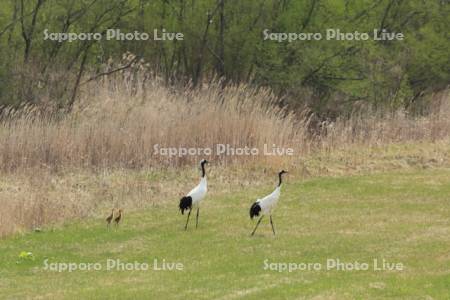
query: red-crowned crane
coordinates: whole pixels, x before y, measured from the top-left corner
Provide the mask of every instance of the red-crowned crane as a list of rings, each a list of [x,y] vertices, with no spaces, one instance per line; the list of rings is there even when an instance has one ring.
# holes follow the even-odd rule
[[[252,219],[257,216],[261,215],[251,235],[252,237],[265,214],[270,216],[270,222],[272,229],[274,235],[275,235],[275,231],[273,222],[272,217],[272,211],[276,206],[280,195],[280,191],[282,183],[282,175],[288,172],[283,170],[282,170],[278,173],[279,181],[277,186],[274,191],[270,194],[261,199],[259,199],[254,203],[252,205],[250,209],[250,218]]]
[[[118,210],[118,214],[114,219],[114,220],[116,227],[118,227],[120,222],[121,221],[123,216],[122,214],[123,210],[121,209]]]
[[[109,229],[112,219],[113,221],[114,215],[114,208],[113,208],[110,215],[106,218],[107,226]]]
[[[185,210],[189,210],[185,227],[185,230],[187,230],[190,215],[193,207],[197,207],[196,220],[196,228],[198,227],[199,211],[199,205],[201,201],[205,196],[207,192],[207,182],[205,168],[205,164],[209,164],[207,160],[203,159],[200,163],[202,174],[201,178],[200,183],[185,196],[180,199],[179,208],[183,215]]]

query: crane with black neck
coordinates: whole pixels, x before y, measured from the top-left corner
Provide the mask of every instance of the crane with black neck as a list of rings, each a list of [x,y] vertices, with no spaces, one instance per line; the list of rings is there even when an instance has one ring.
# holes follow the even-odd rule
[[[287,173],[287,171],[281,170],[278,174],[279,181],[277,186],[274,191],[270,194],[261,199],[259,199],[253,203],[250,209],[250,218],[253,219],[253,218],[261,215],[251,235],[252,237],[265,214],[270,216],[270,222],[274,236],[275,234],[275,230],[272,218],[272,213],[276,206],[279,200],[282,182],[282,178],[283,174]]]
[[[186,231],[187,229],[191,212],[193,208],[197,208],[196,217],[196,229],[198,226],[199,212],[200,204],[206,195],[207,191],[207,181],[206,176],[205,165],[209,163],[206,159],[202,159],[200,163],[202,173],[200,183],[194,188],[185,196],[180,199],[179,208],[182,214],[188,209],[188,214],[185,229]]]

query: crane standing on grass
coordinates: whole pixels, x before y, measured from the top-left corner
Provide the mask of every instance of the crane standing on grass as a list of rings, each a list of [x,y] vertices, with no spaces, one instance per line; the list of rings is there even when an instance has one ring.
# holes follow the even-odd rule
[[[179,208],[183,215],[185,210],[189,210],[185,227],[185,230],[187,230],[190,215],[193,207],[197,206],[196,221],[196,228],[198,227],[199,209],[199,205],[201,201],[205,196],[207,192],[207,182],[206,177],[205,166],[208,162],[207,160],[203,159],[200,163],[202,174],[201,178],[200,183],[185,196],[180,199]]]
[[[250,218],[252,219],[256,216],[262,214],[257,223],[251,235],[252,237],[265,214],[270,216],[270,222],[272,229],[274,235],[275,235],[275,231],[272,218],[272,212],[276,205],[278,201],[280,195],[280,191],[282,183],[282,175],[288,172],[287,171],[281,170],[278,175],[279,179],[278,185],[272,193],[261,199],[259,199],[251,206],[250,211]]]
[[[110,215],[106,218],[107,226],[109,229],[112,220],[114,216],[114,208],[113,208]]]
[[[116,227],[118,227],[120,222],[122,218],[122,214],[123,210],[121,209],[118,210],[118,214],[114,219],[114,220]]]

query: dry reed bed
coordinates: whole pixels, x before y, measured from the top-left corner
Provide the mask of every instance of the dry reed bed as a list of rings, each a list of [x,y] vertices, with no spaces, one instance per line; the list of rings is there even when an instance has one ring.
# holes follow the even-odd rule
[[[311,117],[308,113],[295,116],[277,105],[276,97],[269,91],[262,89],[257,90],[244,86],[231,86],[222,91],[217,85],[198,91],[187,90],[177,93],[159,84],[148,85],[145,89],[128,86],[125,81],[120,84],[105,81],[87,86],[73,112],[56,121],[41,117],[33,110],[24,110],[17,117],[4,119],[0,124],[0,169],[5,172],[40,167],[56,170],[63,168],[91,168],[95,169],[126,168],[139,169],[151,167],[179,166],[193,163],[198,157],[168,157],[154,154],[154,144],[160,147],[215,148],[217,144],[227,144],[234,148],[247,147],[263,150],[264,144],[295,148],[295,154],[304,156],[319,149],[328,151],[361,145],[369,146],[412,141],[436,141],[448,138],[450,126],[450,114],[443,109],[440,114],[419,118],[409,118],[401,111],[382,116],[375,113],[356,114],[349,119],[322,123],[313,133],[307,128]],[[220,163],[258,161],[267,162],[268,158],[263,156],[224,156],[212,158]]]
[[[8,171],[39,166],[57,169],[63,167],[112,168],[116,167],[135,168],[162,166],[176,166],[191,163],[198,159],[191,157],[177,157],[172,159],[159,155],[154,155],[154,144],[161,147],[215,148],[215,144],[228,144],[234,147],[251,147],[262,148],[265,143],[293,147],[305,138],[302,122],[294,122],[294,116],[275,105],[275,97],[267,90],[256,91],[245,87],[230,87],[221,94],[219,88],[200,91],[187,91],[177,94],[162,86],[155,85],[133,94],[123,85],[118,86],[104,83],[104,86],[88,88],[72,113],[57,121],[50,121],[44,118],[35,117],[35,112],[24,113],[20,117],[6,120],[0,126],[0,152],[1,170]],[[216,157],[220,161],[224,160],[233,161],[236,157]],[[247,156],[248,161],[256,158]]]
[[[158,144],[162,147],[175,147],[214,148],[216,144],[228,144],[233,147],[252,147],[263,149],[264,144],[294,148],[294,157],[252,156],[213,156],[214,166],[211,176],[216,184],[215,189],[224,191],[238,185],[267,183],[260,175],[265,171],[288,165],[290,169],[304,175],[330,173],[320,171],[323,166],[305,163],[305,159],[319,155],[347,160],[344,167],[360,163],[353,151],[399,143],[448,143],[450,128],[450,110],[442,109],[432,116],[413,119],[401,112],[380,116],[374,113],[355,114],[349,119],[323,123],[312,133],[309,122],[311,114],[294,115],[279,107],[276,97],[268,90],[251,88],[246,86],[230,86],[223,91],[217,84],[200,90],[173,91],[156,82],[146,84],[106,79],[85,86],[72,112],[59,118],[48,118],[35,108],[26,107],[17,112],[6,112],[0,123],[0,169],[3,175],[0,181],[0,236],[31,229],[63,220],[95,215],[100,211],[108,211],[112,205],[125,207],[127,210],[155,205],[175,199],[194,182],[197,175],[191,166],[198,161],[199,157],[167,157],[154,154],[154,145]],[[434,153],[437,162],[447,160],[446,156]],[[236,166],[236,161],[246,166],[244,171]],[[188,175],[180,177],[178,171],[182,168]],[[440,152],[449,150],[442,145]],[[247,178],[239,183],[236,178]],[[352,157],[346,157],[347,150]],[[448,106],[448,96],[444,102]]]

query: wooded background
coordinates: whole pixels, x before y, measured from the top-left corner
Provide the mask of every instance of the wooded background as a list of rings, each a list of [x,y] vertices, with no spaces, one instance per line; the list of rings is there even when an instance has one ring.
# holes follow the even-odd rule
[[[306,107],[323,118],[333,118],[344,115],[359,108],[403,109],[414,114],[425,114],[433,109],[433,95],[448,88],[450,80],[450,12],[449,1],[437,0],[357,0],[256,0],[250,1],[225,0],[1,0],[0,8],[0,107],[25,104],[54,105],[61,110],[70,110],[83,81],[102,76],[117,69],[140,66],[169,86],[189,85],[197,89],[212,80],[222,80],[223,84],[242,83],[269,87],[282,98],[282,103],[297,109]],[[268,28],[272,32],[324,32],[329,28],[338,28],[343,32],[371,32],[375,29],[404,33],[404,41],[331,41],[330,40],[285,42],[263,40],[263,30]],[[104,32],[109,28],[117,28],[124,32],[136,31],[151,33],[156,29],[184,33],[184,41],[78,41],[61,43],[44,39],[44,30],[51,32]],[[126,52],[134,54],[123,58]]]

